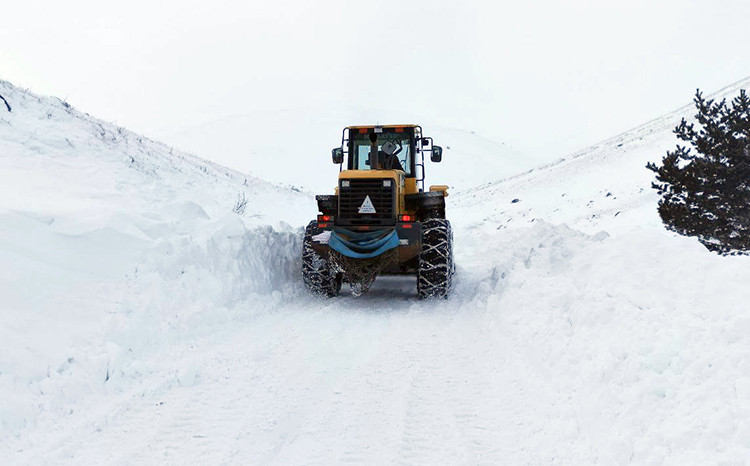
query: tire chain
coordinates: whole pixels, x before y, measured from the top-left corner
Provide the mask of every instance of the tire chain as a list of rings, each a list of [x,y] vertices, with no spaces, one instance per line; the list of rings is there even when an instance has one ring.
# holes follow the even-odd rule
[[[419,256],[418,279],[418,297],[423,298],[446,298],[451,288],[453,271],[452,230],[449,221],[444,219],[427,219],[422,224],[422,249]]]
[[[303,280],[308,289],[314,294],[326,297],[332,297],[337,295],[339,287],[328,261],[319,255],[312,247],[312,237],[317,231],[317,227],[313,221],[306,228],[303,242],[302,259],[302,268]]]

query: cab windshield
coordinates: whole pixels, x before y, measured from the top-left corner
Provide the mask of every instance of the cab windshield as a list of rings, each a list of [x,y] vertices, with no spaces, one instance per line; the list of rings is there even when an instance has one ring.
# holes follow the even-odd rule
[[[352,164],[351,168],[357,170],[371,170],[370,161],[371,137],[376,137],[376,142],[378,150],[378,158],[380,169],[392,169],[403,170],[407,176],[411,176],[411,156],[411,143],[409,135],[404,133],[388,132],[380,133],[357,133],[353,135],[352,142],[352,151],[350,156],[352,159]]]

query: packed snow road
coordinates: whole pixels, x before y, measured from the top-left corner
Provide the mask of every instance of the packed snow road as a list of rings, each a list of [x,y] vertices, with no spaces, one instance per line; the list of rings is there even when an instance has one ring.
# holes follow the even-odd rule
[[[456,247],[459,269],[454,294],[446,301],[416,301],[413,278],[384,278],[366,295],[328,300],[308,297],[292,268],[299,237],[262,229],[239,234],[226,224],[201,245],[185,245],[179,250],[168,248],[132,281],[102,343],[80,348],[70,364],[49,375],[41,384],[35,401],[46,405],[34,428],[3,445],[22,463],[317,464],[344,463],[463,464],[683,462],[702,453],[707,461],[719,454],[736,459],[749,427],[741,415],[750,379],[743,373],[743,331],[750,330],[729,303],[714,303],[716,295],[733,293],[734,273],[725,274],[718,259],[682,240],[635,233],[614,239],[605,234],[588,235],[566,227],[543,224],[499,234],[494,226],[460,227]],[[701,288],[686,286],[684,297],[672,296],[656,285],[687,258],[701,265]],[[641,269],[655,240],[666,260],[649,270]],[[729,331],[734,335],[725,345],[726,357],[718,361],[710,348]],[[704,446],[684,443],[694,435],[711,435]],[[275,277],[249,291],[237,286],[241,282],[263,283],[263,277]],[[263,259],[246,261],[241,257],[264,255]],[[726,380],[746,381],[728,387]],[[639,274],[624,274],[639,267]]]
[[[414,299],[414,279],[397,277],[380,280],[370,294],[357,298],[345,295],[335,301],[310,298],[300,289],[298,277],[289,276],[286,288],[273,281],[252,300],[218,309],[210,303],[230,303],[247,291],[227,287],[217,290],[215,286],[241,277],[283,276],[287,257],[291,264],[295,249],[274,248],[278,256],[231,269],[232,255],[219,254],[233,247],[205,246],[219,265],[189,246],[193,270],[184,270],[171,281],[172,265],[186,263],[165,247],[167,260],[131,283],[121,326],[110,337],[112,346],[104,385],[95,396],[66,406],[62,415],[68,429],[58,430],[59,416],[39,420],[38,433],[12,445],[25,461],[95,463],[164,460],[175,464],[198,459],[200,463],[323,464],[334,462],[476,463],[532,459],[539,454],[517,448],[532,432],[563,421],[564,411],[539,416],[540,407],[552,408],[563,395],[552,393],[549,400],[542,400],[544,381],[524,367],[523,342],[497,331],[504,323],[488,313],[485,299],[496,292],[503,273],[511,273],[515,260],[511,257],[505,272],[462,253],[474,272],[461,269],[452,300],[421,302]],[[211,239],[226,238],[227,243],[255,245],[254,236],[275,235],[267,230],[247,234],[242,241],[225,230]],[[61,392],[69,388],[64,379],[76,372],[73,366],[57,375]],[[151,301],[148,306],[132,301],[144,296]],[[158,286],[160,293],[141,291]],[[205,305],[195,297],[205,296]]]

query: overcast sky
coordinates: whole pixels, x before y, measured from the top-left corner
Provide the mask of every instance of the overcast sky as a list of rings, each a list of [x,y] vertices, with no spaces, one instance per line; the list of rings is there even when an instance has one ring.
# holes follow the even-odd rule
[[[750,2],[730,0],[715,2],[686,0],[609,2],[589,0],[507,2],[497,1],[393,1],[363,2],[326,0],[310,1],[136,1],[111,3],[100,0],[55,2],[30,0],[4,3],[0,31],[0,77],[34,92],[59,96],[82,110],[157,139],[167,139],[202,122],[241,113],[306,106],[388,109],[390,114],[426,115],[431,121],[475,131],[526,152],[557,157],[616,134],[688,103],[697,87],[712,92],[750,75]]]

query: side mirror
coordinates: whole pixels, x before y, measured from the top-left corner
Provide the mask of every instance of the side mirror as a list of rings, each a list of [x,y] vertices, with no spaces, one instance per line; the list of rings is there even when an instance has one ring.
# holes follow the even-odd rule
[[[442,156],[442,148],[439,146],[433,146],[431,156],[431,161],[437,163],[441,162]]]
[[[337,147],[337,148],[332,149],[332,159],[334,164],[339,164],[343,163],[343,151],[341,147]]]

